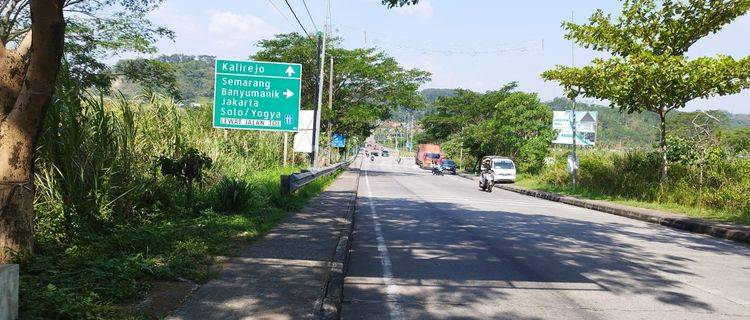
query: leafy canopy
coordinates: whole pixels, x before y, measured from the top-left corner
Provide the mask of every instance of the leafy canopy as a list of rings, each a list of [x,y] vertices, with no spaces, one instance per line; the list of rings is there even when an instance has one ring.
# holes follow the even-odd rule
[[[399,107],[414,109],[424,106],[424,100],[416,93],[419,86],[429,80],[430,73],[416,69],[405,69],[393,58],[372,48],[348,50],[340,47],[340,39],[333,38],[328,43],[324,84],[328,85],[328,71],[331,56],[334,62],[333,95],[333,110],[324,107],[322,121],[332,121],[334,132],[342,133],[354,137],[368,137],[378,122],[389,118],[392,112]],[[250,58],[257,60],[302,63],[302,103],[304,109],[313,109],[315,104],[317,70],[316,47],[310,39],[296,33],[276,35],[273,39],[263,40],[258,43],[262,49]],[[325,97],[323,101],[327,101],[327,90],[324,90]]]
[[[156,53],[157,49],[155,45],[156,40],[163,38],[174,39],[174,33],[167,28],[154,25],[149,19],[147,14],[158,7],[164,0],[64,0],[64,13],[66,22],[65,39],[65,58],[70,64],[71,72],[83,86],[95,86],[101,89],[109,88],[112,75],[106,64],[100,61],[115,54],[123,52]],[[10,44],[18,44],[31,27],[30,8],[30,0],[9,0],[0,2],[0,40],[6,47]]]
[[[622,15],[615,19],[599,10],[592,15],[587,24],[564,23],[562,27],[568,31],[567,38],[584,47],[610,53],[612,58],[595,58],[590,65],[578,68],[559,66],[542,74],[544,79],[557,81],[565,88],[571,98],[580,94],[591,97],[610,101],[612,105],[630,113],[647,110],[664,115],[671,110],[683,107],[692,99],[736,93],[750,86],[750,58],[737,59],[724,55],[688,59],[685,54],[695,42],[709,34],[714,33],[750,9],[750,0],[690,0],[684,1],[628,0],[623,3]]]

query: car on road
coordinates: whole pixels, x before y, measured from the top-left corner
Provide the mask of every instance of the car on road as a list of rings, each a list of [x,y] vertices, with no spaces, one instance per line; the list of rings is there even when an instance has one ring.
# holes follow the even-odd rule
[[[383,150],[381,154],[382,157],[389,157],[389,151],[387,150]]]
[[[489,156],[484,158],[483,163],[485,160],[489,160],[491,164],[491,168],[494,179],[492,179],[496,182],[515,182],[517,173],[515,164],[512,159],[507,157],[495,156]]]
[[[443,172],[444,171],[449,172],[454,175],[458,172],[456,172],[457,168],[456,164],[453,160],[449,159],[444,159],[441,164]]]

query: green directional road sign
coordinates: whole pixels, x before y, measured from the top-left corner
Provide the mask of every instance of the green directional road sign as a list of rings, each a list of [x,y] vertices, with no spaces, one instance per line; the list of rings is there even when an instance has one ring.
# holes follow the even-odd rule
[[[290,131],[298,131],[298,121],[301,99],[301,75],[302,69],[300,64],[256,61],[243,61],[221,60],[217,59],[215,63],[215,84],[213,118],[213,126],[217,128],[255,130]]]

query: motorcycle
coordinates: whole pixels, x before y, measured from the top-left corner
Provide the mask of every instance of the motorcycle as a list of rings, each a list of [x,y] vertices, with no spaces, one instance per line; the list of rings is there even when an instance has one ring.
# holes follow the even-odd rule
[[[375,158],[375,157],[371,155],[370,158],[370,160],[374,162]]]
[[[494,177],[490,174],[481,173],[479,181],[479,186],[480,190],[490,193],[492,192],[494,185]]]
[[[442,176],[444,175],[441,167],[439,166],[434,166],[432,169],[432,173],[433,175]]]
[[[494,173],[491,168],[490,161],[483,161],[482,168],[479,179],[479,187],[481,191],[485,191],[491,193],[494,187]]]

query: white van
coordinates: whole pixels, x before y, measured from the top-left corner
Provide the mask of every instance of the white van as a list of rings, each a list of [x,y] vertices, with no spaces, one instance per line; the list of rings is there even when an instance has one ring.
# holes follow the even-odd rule
[[[512,159],[506,157],[494,156],[493,156],[483,158],[491,160],[491,167],[493,172],[494,182],[515,182],[516,176],[516,167]]]

